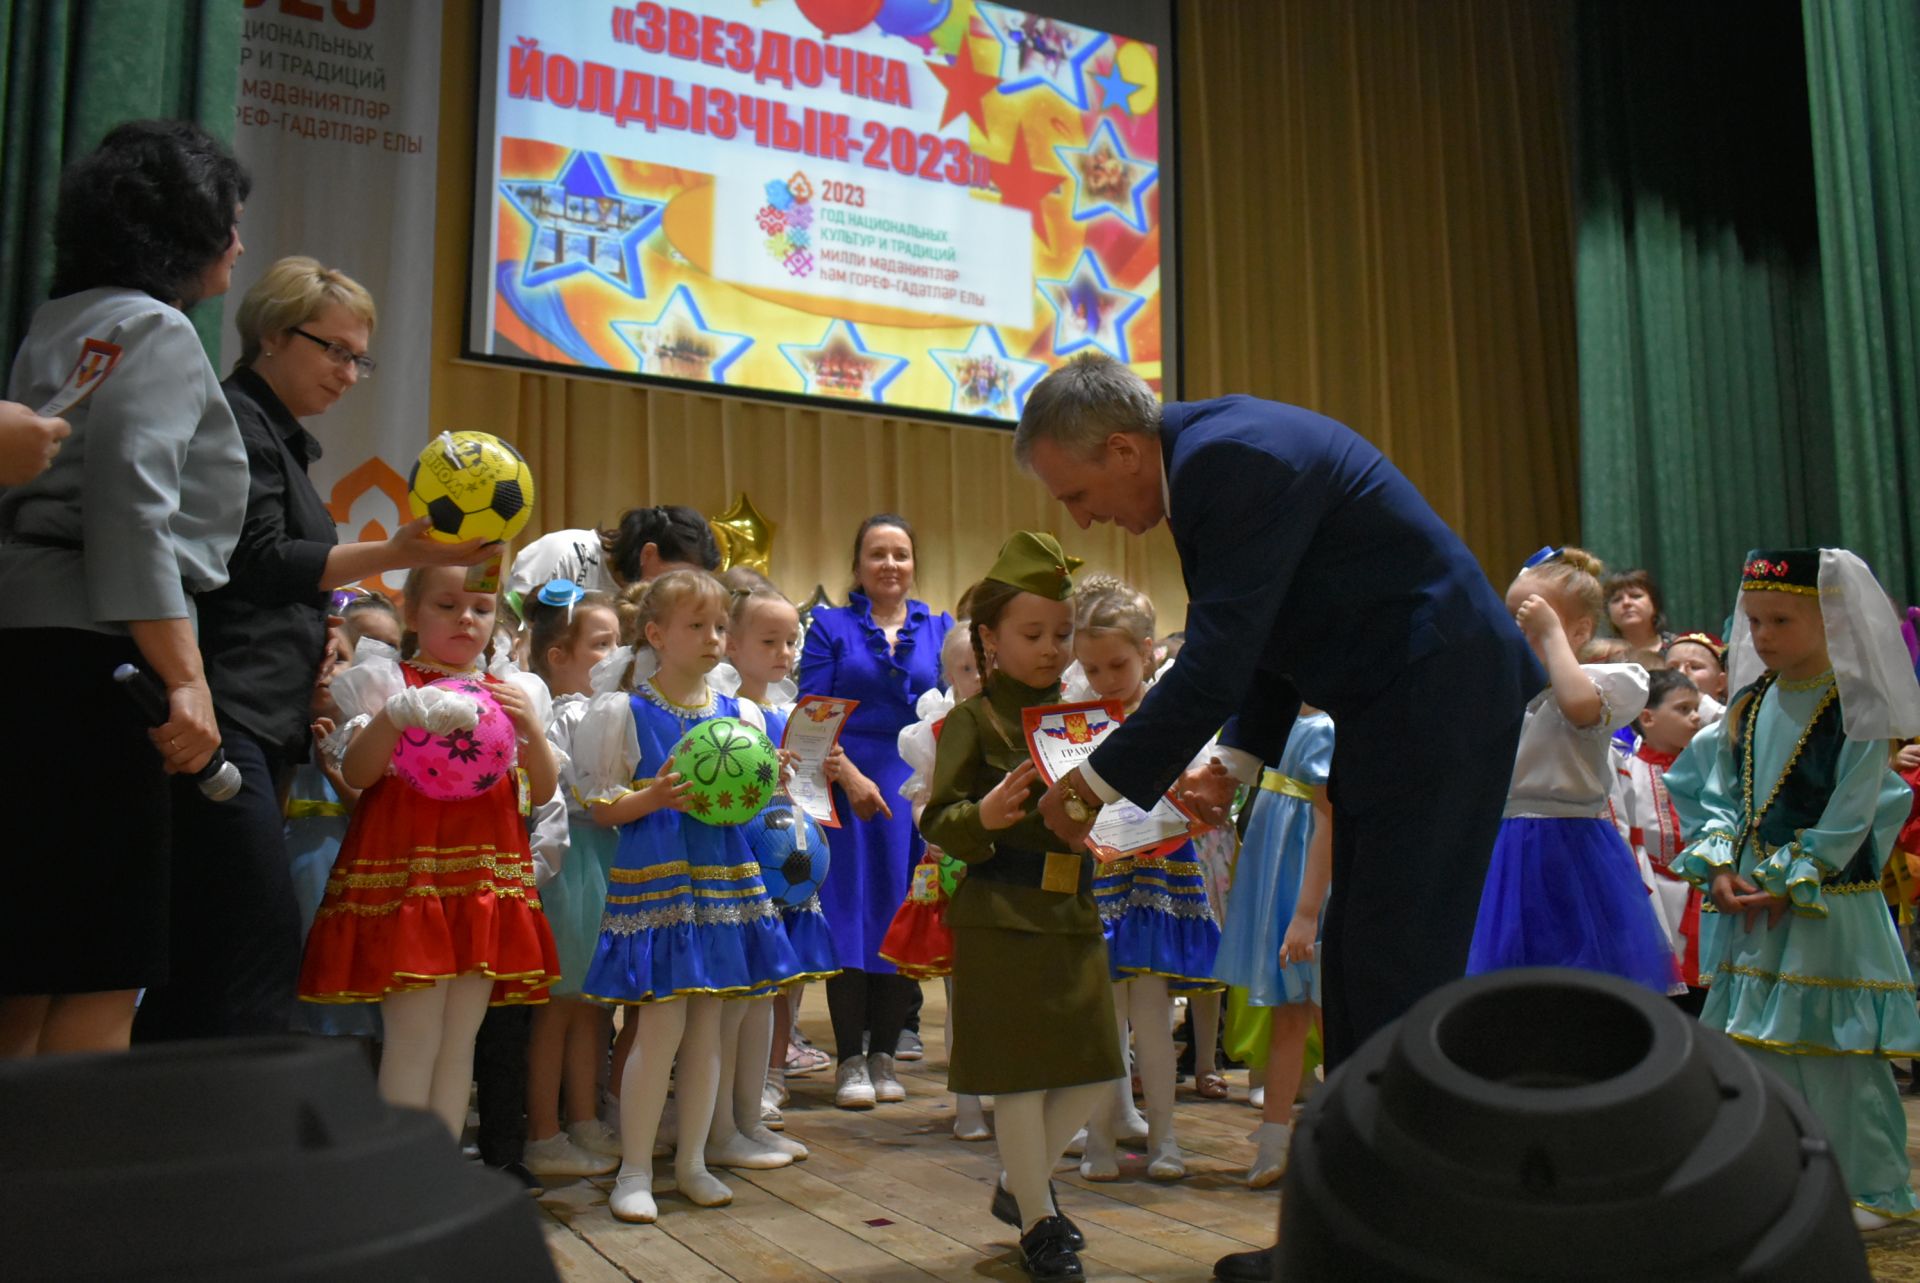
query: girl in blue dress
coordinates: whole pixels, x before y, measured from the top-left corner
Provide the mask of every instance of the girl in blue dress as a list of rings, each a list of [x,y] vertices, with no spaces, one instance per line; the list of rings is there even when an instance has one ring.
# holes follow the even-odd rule
[[[1616,777],[1609,737],[1635,719],[1647,703],[1648,675],[1639,664],[1580,664],[1576,654],[1591,638],[1603,608],[1600,561],[1580,548],[1545,548],[1528,561],[1509,589],[1505,599],[1551,682],[1527,705],[1504,814],[1485,880],[1467,967],[1468,975],[1511,967],[1564,966],[1614,974],[1665,994],[1678,978],[1678,965],[1627,844],[1610,820],[1609,798]]]
[[[1171,993],[1217,991],[1223,986],[1213,977],[1220,934],[1207,897],[1203,870],[1190,841],[1159,858],[1122,859],[1098,866],[1092,890],[1107,940],[1117,1016],[1123,1029],[1130,1022],[1147,1117],[1148,1175],[1157,1180],[1176,1180],[1185,1175],[1185,1164],[1173,1132],[1175,1053],[1171,1028]],[[1152,653],[1154,611],[1146,596],[1123,584],[1104,585],[1076,599],[1074,650],[1086,683],[1096,698],[1117,702],[1130,714],[1145,696]],[[1117,1180],[1116,1127],[1119,1101],[1090,1118],[1082,1174],[1089,1180]]]
[[[839,753],[827,765],[839,792],[840,827],[828,830],[833,873],[820,888],[841,971],[826,987],[837,1052],[836,1105],[853,1110],[904,1099],[905,1091],[894,1072],[894,1054],[918,987],[878,953],[896,910],[906,897],[923,845],[906,807],[891,805],[910,772],[896,750],[899,732],[915,721],[918,696],[938,684],[940,653],[952,619],[911,598],[916,554],[911,526],[899,516],[884,513],[865,520],[856,536],[848,606],[815,608],[800,664],[798,693],[859,701],[842,728]]]
[[[1334,742],[1333,721],[1323,712],[1303,708],[1277,766],[1264,771],[1236,869],[1215,970],[1221,981],[1246,989],[1248,1006],[1270,1008],[1272,1014],[1264,1079],[1263,1122],[1250,1137],[1259,1149],[1247,1179],[1253,1189],[1273,1185],[1284,1175],[1291,1136],[1291,1109],[1299,1091],[1307,1029],[1319,1021],[1320,981],[1317,949],[1323,909],[1331,877],[1332,818],[1327,789]]]
[[[582,987],[591,998],[634,1006],[638,1047],[621,1072],[620,1113],[624,1160],[609,1205],[615,1218],[650,1223],[658,1214],[651,1190],[653,1148],[670,1081],[677,1083],[678,1135],[674,1169],[680,1193],[701,1207],[730,1203],[732,1192],[706,1169],[705,1151],[720,1080],[722,999],[766,996],[800,976],[801,970],[741,830],[702,823],[687,816],[693,800],[668,755],[690,728],[713,718],[730,717],[761,726],[757,707],[713,690],[706,678],[720,661],[730,604],[726,588],[705,571],[674,571],[654,581],[639,605],[638,622],[659,666],[628,690],[595,697],[573,738],[577,769],[590,791],[582,798],[596,822],[620,831],[598,945]]]
[[[771,1130],[764,1119],[776,1026],[775,1009],[786,1004],[785,993],[728,1002],[722,1008],[722,1070],[720,1090],[706,1152],[708,1165],[761,1170],[783,1167],[810,1156],[804,1144]],[[726,581],[753,579],[753,587],[732,589],[726,648],[729,662],[715,674],[722,686],[731,685],[738,700],[760,708],[767,734],[777,746],[783,740],[794,688],[786,679],[798,652],[800,625],[795,607],[762,577],[741,567],[728,570]],[[830,933],[816,895],[800,906],[779,906],[779,920],[806,978],[830,977],[836,970]],[[789,807],[791,800],[776,796],[767,806]]]

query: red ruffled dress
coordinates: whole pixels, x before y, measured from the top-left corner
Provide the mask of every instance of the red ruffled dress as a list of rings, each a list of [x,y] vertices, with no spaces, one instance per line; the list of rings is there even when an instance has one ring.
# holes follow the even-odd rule
[[[946,859],[940,850],[929,842],[911,875],[908,893],[896,912],[878,950],[879,957],[895,965],[900,974],[916,981],[951,975],[954,946],[953,935],[945,919],[953,888],[952,873],[942,874]],[[945,714],[935,718],[924,716],[921,722],[903,731],[900,737],[901,755],[916,771],[900,792],[918,805],[924,803],[925,781],[931,774],[931,748],[936,745]]]
[[[477,971],[495,980],[492,1005],[547,1001],[546,987],[559,977],[558,954],[538,896],[519,771],[515,768],[478,797],[455,801],[432,800],[389,772],[361,795],[309,935],[299,982],[299,997],[307,1002],[361,1002]],[[406,687],[425,686],[447,674],[407,662],[399,666]]]

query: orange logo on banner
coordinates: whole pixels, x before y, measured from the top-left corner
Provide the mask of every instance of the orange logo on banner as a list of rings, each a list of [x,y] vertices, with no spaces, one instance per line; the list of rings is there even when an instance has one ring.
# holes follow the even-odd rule
[[[377,519],[368,521],[349,537],[358,541],[377,541],[386,539],[407,520],[405,515],[409,510],[406,480],[382,458],[371,457],[344,475],[333,488],[326,505],[336,524],[344,526],[351,518],[356,502],[369,493],[385,496],[391,503],[393,516],[391,526]],[[377,587],[390,596],[398,597],[401,584],[380,578],[363,581],[367,586]]]

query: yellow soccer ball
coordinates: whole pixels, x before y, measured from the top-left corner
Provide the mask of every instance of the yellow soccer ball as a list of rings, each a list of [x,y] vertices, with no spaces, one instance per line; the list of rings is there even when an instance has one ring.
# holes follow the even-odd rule
[[[449,543],[477,539],[505,542],[523,530],[531,515],[535,496],[533,479],[524,459],[512,446],[492,434],[476,431],[441,432],[420,454],[409,475],[409,506],[414,517],[430,517],[433,537]]]

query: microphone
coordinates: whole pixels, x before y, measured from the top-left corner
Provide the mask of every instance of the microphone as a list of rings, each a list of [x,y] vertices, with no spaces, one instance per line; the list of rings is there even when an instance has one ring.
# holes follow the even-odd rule
[[[170,719],[165,695],[155,681],[135,665],[128,663],[116,667],[112,676],[152,727],[162,726]],[[225,759],[217,746],[210,760],[193,777],[201,793],[210,801],[223,802],[237,795],[243,782],[240,770]]]

